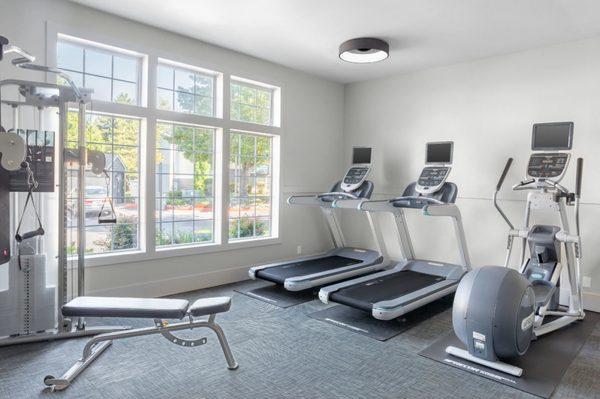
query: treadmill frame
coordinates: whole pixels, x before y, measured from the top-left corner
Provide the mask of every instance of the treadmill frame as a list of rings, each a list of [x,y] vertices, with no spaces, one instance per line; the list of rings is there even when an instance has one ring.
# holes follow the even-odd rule
[[[375,239],[377,250],[346,247],[345,238],[335,213],[335,208],[358,209],[366,199],[348,199],[345,206],[337,206],[338,201],[326,201],[325,197],[348,195],[344,193],[324,193],[315,195],[302,195],[290,196],[286,202],[290,205],[299,205],[319,207],[327,223],[328,230],[334,245],[333,249],[324,253],[286,260],[253,267],[249,268],[249,278],[258,280],[257,272],[268,268],[280,267],[284,265],[332,256],[340,256],[360,260],[361,262],[353,265],[336,268],[321,272],[286,278],[283,285],[287,291],[300,291],[381,270],[390,267],[390,263],[381,231],[375,223],[369,212],[365,212],[372,233]]]
[[[350,280],[322,288],[319,293],[320,300],[325,303],[329,303],[331,294],[339,290],[407,270],[444,277],[445,280],[415,291],[403,295],[393,299],[378,302],[373,304],[371,313],[374,318],[382,320],[391,320],[445,296],[455,291],[462,276],[471,270],[471,265],[460,211],[456,205],[445,203],[425,197],[419,198],[431,202],[420,209],[425,216],[443,216],[452,218],[459,250],[460,261],[458,265],[449,263],[415,259],[414,252],[404,213],[403,207],[394,206],[394,202],[411,199],[411,197],[401,197],[390,200],[364,200],[357,208],[367,212],[385,212],[390,213],[394,216],[398,238],[401,247],[403,259],[397,263],[392,269]],[[338,206],[346,200],[337,200]]]

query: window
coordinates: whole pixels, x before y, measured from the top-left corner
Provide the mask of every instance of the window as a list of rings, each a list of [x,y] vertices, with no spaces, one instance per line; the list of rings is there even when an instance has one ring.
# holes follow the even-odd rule
[[[90,170],[86,171],[84,200],[85,204],[86,236],[86,253],[95,254],[140,249],[140,155],[141,119],[99,114],[88,114],[86,125],[86,144],[88,150],[98,151],[105,156],[107,176],[94,174]],[[77,180],[78,172],[77,165],[68,168],[68,185],[67,189],[70,194],[67,201],[69,227],[68,238],[76,237],[77,199]],[[68,130],[67,147],[72,148],[77,147],[77,112],[70,112],[68,116]],[[118,222],[114,224],[100,224],[98,220],[100,211],[104,217],[111,211],[107,198],[112,200]],[[75,250],[76,241],[67,244]]]
[[[94,90],[93,97],[96,100],[126,104],[140,105],[140,92],[141,58],[124,52],[111,51],[102,46],[95,46],[77,41],[60,39],[57,44],[57,67],[69,74],[77,86],[89,88]],[[59,83],[66,84],[63,79],[59,77]]]
[[[278,237],[281,87],[162,58],[156,53],[145,54],[73,36],[69,33],[48,34],[49,49],[56,45],[56,66],[71,76],[77,86],[93,89],[92,102],[86,113],[86,146],[88,151],[96,151],[106,158],[107,176],[94,174],[89,167],[85,174],[85,187],[82,191],[84,209],[78,209],[78,167],[76,159],[67,166],[68,252],[74,255],[77,247],[77,215],[85,213],[86,250],[93,265],[218,250],[239,247],[240,243],[249,240],[264,240],[271,242]],[[66,148],[78,149],[77,124],[78,112],[69,109]],[[107,198],[113,201],[117,220],[116,224],[100,223],[98,214],[108,219],[110,208]],[[224,90],[230,90],[230,113],[224,116]],[[157,100],[149,105],[147,100],[150,90]],[[241,122],[255,124],[254,128],[243,127]],[[145,173],[146,169],[155,171],[154,175]],[[224,176],[228,164],[229,178]],[[229,89],[222,85],[229,81]]]
[[[157,108],[162,109],[195,114],[205,116],[215,116],[215,87],[216,75],[176,66],[164,62],[158,64],[157,79]]]
[[[215,161],[214,157],[215,137],[216,129],[160,122],[157,126],[156,145],[156,176],[155,180],[156,198],[156,247],[163,247],[176,245],[214,242],[214,223],[215,219],[214,202]]]
[[[242,132],[232,132],[230,136],[230,158],[229,165],[230,173],[229,236],[230,240],[236,240],[271,236],[272,212],[272,167],[273,137],[269,136]]]
[[[273,105],[274,89],[240,81],[232,80],[230,87],[231,105],[230,112],[230,116],[232,120],[247,122],[265,125],[273,125]]]

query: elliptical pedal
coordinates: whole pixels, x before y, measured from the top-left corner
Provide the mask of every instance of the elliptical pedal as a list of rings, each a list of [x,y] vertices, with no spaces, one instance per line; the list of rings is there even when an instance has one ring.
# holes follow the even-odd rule
[[[533,291],[535,295],[535,301],[536,309],[538,309],[546,304],[550,303],[552,297],[556,291],[556,285],[551,282],[544,280],[535,280],[531,282]]]

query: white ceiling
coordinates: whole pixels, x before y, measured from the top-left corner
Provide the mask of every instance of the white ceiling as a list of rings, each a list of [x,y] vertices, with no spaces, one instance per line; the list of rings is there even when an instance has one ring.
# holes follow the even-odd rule
[[[594,36],[600,36],[600,0],[170,0],[71,0],[84,5],[254,56],[341,82],[352,82],[445,65]],[[390,57],[385,61],[375,64],[354,65],[339,60],[337,52],[339,44],[349,38],[369,36],[385,39],[391,44]]]

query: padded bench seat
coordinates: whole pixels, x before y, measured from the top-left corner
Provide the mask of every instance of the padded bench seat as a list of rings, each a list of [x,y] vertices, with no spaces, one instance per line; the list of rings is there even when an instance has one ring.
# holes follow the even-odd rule
[[[215,314],[225,312],[229,310],[231,306],[231,297],[214,297],[210,298],[202,298],[197,300],[189,307],[189,311],[192,316],[199,316]]]
[[[62,307],[62,314],[67,317],[112,317],[166,319],[182,319],[188,312],[193,316],[201,316],[220,313],[228,311],[231,306],[231,297],[202,298],[197,300],[190,306],[188,301],[183,299],[139,298],[103,297],[82,296],[72,300]]]
[[[135,318],[180,319],[186,315],[189,304],[188,300],[180,299],[133,298],[111,297],[102,297],[82,296],[74,299],[62,306],[62,312],[64,316],[78,317],[112,317]]]

